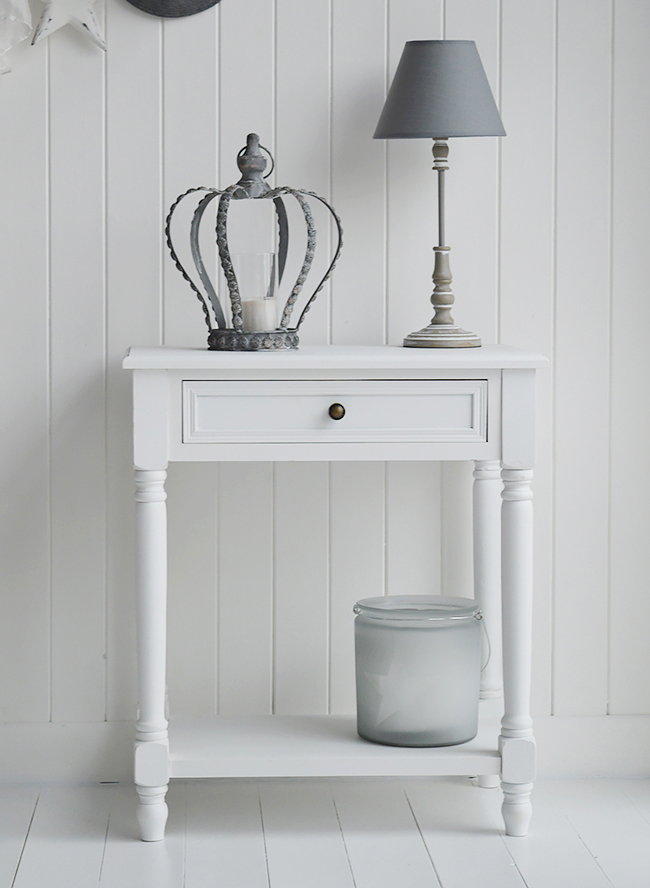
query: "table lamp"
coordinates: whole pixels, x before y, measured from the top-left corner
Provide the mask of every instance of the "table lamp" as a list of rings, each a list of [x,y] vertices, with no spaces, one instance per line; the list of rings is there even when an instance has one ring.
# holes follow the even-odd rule
[[[431,299],[435,314],[428,326],[407,336],[402,345],[409,347],[473,347],[481,345],[480,337],[456,325],[450,313],[455,299],[450,288],[452,279],[449,262],[449,247],[445,245],[444,211],[445,207],[444,173],[448,168],[448,137],[503,136],[505,131],[474,41],[446,40],[425,40],[406,43],[374,134],[374,139],[398,139],[433,138],[434,170],[438,171],[438,207],[439,245],[434,247],[435,259],[433,276],[434,290]]]

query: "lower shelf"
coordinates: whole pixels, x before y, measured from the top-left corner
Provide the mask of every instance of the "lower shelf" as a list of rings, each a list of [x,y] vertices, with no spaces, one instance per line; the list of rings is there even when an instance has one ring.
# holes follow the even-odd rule
[[[364,741],[356,734],[356,720],[352,717],[320,716],[221,716],[209,718],[171,720],[169,728],[170,740],[170,776],[180,778],[351,776],[364,777],[403,776],[499,775],[500,758],[497,748],[502,701],[484,701],[481,705],[479,733],[474,740],[458,746],[418,749],[384,746]]]

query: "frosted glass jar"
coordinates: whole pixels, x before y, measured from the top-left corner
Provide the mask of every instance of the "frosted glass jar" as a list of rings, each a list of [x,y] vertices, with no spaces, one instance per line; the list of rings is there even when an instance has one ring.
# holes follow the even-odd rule
[[[468,741],[477,735],[481,654],[481,611],[472,599],[432,596],[386,596],[361,600],[355,606],[355,636],[357,715],[357,731],[364,739],[388,745],[415,747],[448,746]]]

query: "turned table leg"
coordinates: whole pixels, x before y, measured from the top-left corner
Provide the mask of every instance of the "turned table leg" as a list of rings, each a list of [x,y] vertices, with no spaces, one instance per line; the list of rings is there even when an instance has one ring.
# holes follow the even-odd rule
[[[502,760],[502,786],[504,797],[502,811],[508,836],[526,836],[532,811],[530,797],[535,775],[535,745],[529,708],[530,702],[532,624],[532,555],[533,551],[532,470],[511,469],[504,467],[502,471],[504,486],[502,494],[502,583],[504,714],[499,744]]]
[[[166,470],[136,470],[136,578],[138,674],[139,705],[136,727],[135,758],[135,780],[139,801],[137,816],[143,841],[159,841],[163,839],[168,812],[165,797],[169,780],[168,769],[168,738],[165,708],[166,630],[167,540],[165,490]]]

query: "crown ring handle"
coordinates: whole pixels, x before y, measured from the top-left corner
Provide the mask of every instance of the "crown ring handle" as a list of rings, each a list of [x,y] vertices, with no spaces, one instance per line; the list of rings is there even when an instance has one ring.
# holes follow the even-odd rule
[[[259,148],[265,152],[268,156],[271,162],[271,167],[268,173],[267,173],[261,178],[265,179],[269,178],[273,172],[275,165],[274,157],[273,156],[269,149],[259,143]],[[241,157],[247,150],[248,146],[244,146],[246,147],[241,148],[237,155],[237,158]]]

